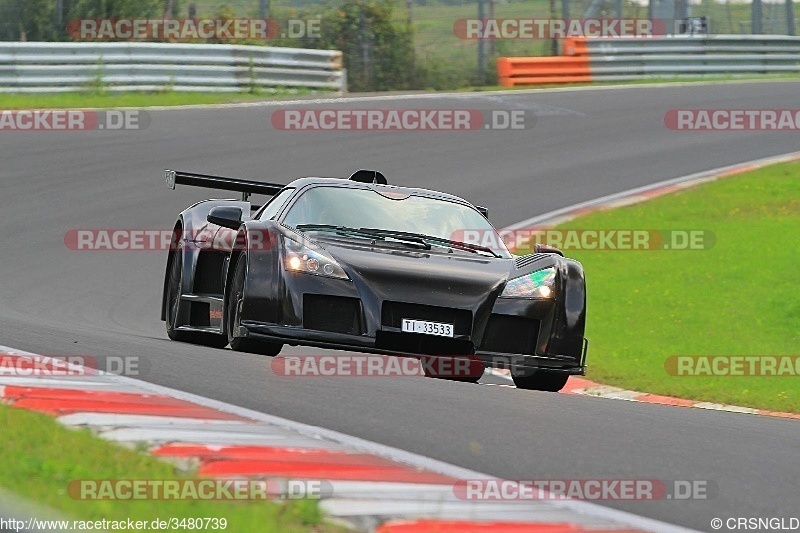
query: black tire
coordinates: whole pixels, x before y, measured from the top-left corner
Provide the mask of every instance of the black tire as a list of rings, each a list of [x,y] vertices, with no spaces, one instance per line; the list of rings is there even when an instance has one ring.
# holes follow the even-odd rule
[[[283,347],[283,343],[274,343],[245,338],[234,337],[234,332],[240,322],[240,304],[244,296],[247,259],[245,254],[240,254],[236,263],[234,273],[225,297],[225,303],[224,322],[227,341],[234,351],[273,356],[278,355]]]
[[[529,373],[516,375],[512,371],[512,378],[517,388],[531,390],[535,390],[551,392],[558,392],[565,386],[569,378],[568,374],[543,370],[536,370]]]
[[[167,282],[165,302],[166,331],[169,338],[175,341],[184,342],[217,348],[224,348],[228,342],[225,336],[208,333],[196,332],[180,331],[176,329],[175,324],[177,317],[177,306],[180,299],[181,290],[182,268],[182,259],[181,252],[177,251],[172,257],[169,268],[169,277]]]

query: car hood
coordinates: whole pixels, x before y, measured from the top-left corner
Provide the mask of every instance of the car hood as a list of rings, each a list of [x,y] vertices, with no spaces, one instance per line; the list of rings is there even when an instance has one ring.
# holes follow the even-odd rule
[[[351,278],[361,294],[367,293],[382,301],[387,300],[424,303],[430,305],[476,310],[483,305],[492,304],[499,295],[513,267],[513,259],[492,258],[459,251],[448,253],[447,249],[435,247],[431,250],[421,250],[345,244],[341,242],[320,242],[324,249],[338,262]]]

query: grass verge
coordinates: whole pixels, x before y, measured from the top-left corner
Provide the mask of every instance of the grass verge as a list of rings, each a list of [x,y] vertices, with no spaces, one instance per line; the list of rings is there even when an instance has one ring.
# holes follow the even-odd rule
[[[83,92],[30,94],[12,93],[0,93],[0,110],[31,109],[83,109],[94,108],[103,109],[131,107],[136,108],[194,105],[206,105],[290,99],[306,96],[333,97],[337,93],[329,92],[315,92],[308,90],[278,90],[274,92],[265,91],[261,94],[239,93],[229,94],[182,92],[165,91],[161,92],[143,92],[106,93]],[[755,80],[764,81],[771,80],[800,79],[799,75],[775,75],[773,76],[715,76],[692,78],[654,78],[624,82],[608,82],[569,84],[552,84],[514,87],[492,86],[471,86],[453,90],[459,93],[561,88],[566,89],[578,87],[629,85],[643,85],[661,83],[728,82]],[[432,90],[419,92],[437,92]]]
[[[589,378],[615,386],[673,396],[787,412],[800,412],[800,376],[672,376],[665,369],[665,359],[675,355],[731,355],[800,356],[800,251],[797,244],[800,215],[800,162],[767,167],[635,205],[591,214],[563,224],[558,228],[587,229],[710,230],[715,236],[714,246],[705,250],[614,251],[564,251],[582,262],[587,276],[588,298]]]
[[[18,94],[0,93],[0,109],[58,109],[107,108],[163,106],[201,105],[261,101],[295,97],[316,94],[323,96],[336,93],[310,91],[305,89],[281,89],[273,91],[265,90],[259,94],[243,93],[213,93],[168,91],[150,92],[124,92],[120,93],[104,92],[82,92],[29,94]]]
[[[72,499],[67,493],[68,482],[80,479],[185,479],[193,477],[191,473],[181,472],[171,464],[99,439],[87,430],[69,430],[47,415],[0,405],[0,425],[3,429],[0,452],[7,460],[0,462],[0,485],[23,498],[51,508],[71,520],[145,520],[179,518],[226,518],[228,532],[283,532],[287,531],[324,533],[344,530],[325,523],[316,502],[308,500],[293,501],[283,504],[265,501],[96,500],[92,501]]]

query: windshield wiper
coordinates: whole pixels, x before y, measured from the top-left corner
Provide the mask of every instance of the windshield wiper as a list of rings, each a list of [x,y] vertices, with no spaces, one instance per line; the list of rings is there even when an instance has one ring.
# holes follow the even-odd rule
[[[498,258],[503,257],[490,248],[482,246],[419,233],[406,232],[397,230],[389,230],[373,228],[356,228],[326,224],[300,224],[295,227],[302,231],[330,231],[346,235],[363,236],[377,238],[391,238],[420,245],[426,249],[430,249],[432,243],[442,246],[454,248],[475,253],[486,253]]]
[[[299,224],[294,227],[299,230],[304,231],[308,230],[313,231],[318,230],[323,231],[327,230],[334,231],[346,231],[344,230],[358,231],[358,228],[351,228],[344,226],[340,226],[328,224]]]
[[[385,234],[380,230],[372,230],[365,228],[355,228],[344,226],[339,226],[328,224],[300,224],[295,227],[301,231],[328,231],[343,235],[358,236],[384,240],[388,237],[407,243],[411,243],[417,245],[426,250],[431,249],[431,245],[422,238],[413,234],[406,234],[403,232],[397,232],[397,234]]]
[[[474,253],[487,253],[496,258],[503,257],[490,248],[478,245],[418,233],[414,233],[399,231],[368,228],[359,228],[358,230],[378,236],[407,239],[418,239],[426,244],[430,242],[435,244],[467,251]]]

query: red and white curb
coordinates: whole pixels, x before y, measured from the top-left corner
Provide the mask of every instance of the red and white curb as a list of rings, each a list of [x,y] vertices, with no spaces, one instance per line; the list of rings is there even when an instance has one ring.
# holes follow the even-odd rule
[[[752,414],[800,420],[800,414],[779,412],[708,402],[703,402],[628,390],[599,384],[583,378],[571,377],[563,392],[570,394],[584,395],[664,405],[668,405],[747,414]]]
[[[85,376],[58,377],[47,371],[23,376],[3,368],[0,374],[0,399],[11,406],[50,414],[65,426],[88,428],[102,438],[131,447],[146,447],[152,455],[184,464],[188,461],[198,466],[199,476],[226,479],[270,479],[285,489],[287,480],[326,481],[332,489],[321,497],[320,506],[328,516],[360,530],[387,533],[487,531],[495,532],[596,533],[647,531],[683,533],[690,530],[583,501],[571,500],[506,501],[494,502],[462,500],[455,496],[454,485],[460,479],[492,479],[487,475],[414,454],[319,427],[315,427],[126,377],[84,368]],[[54,361],[49,358],[0,345],[0,355],[16,369],[29,365],[41,369]]]
[[[661,196],[690,188],[698,185],[776,164],[796,161],[800,160],[800,152],[791,153],[718,168],[672,179],[606,196],[593,200],[577,204],[530,218],[504,228],[510,230],[533,228],[548,228],[596,211],[602,211],[639,203]],[[561,392],[566,393],[665,405],[769,416],[791,419],[800,419],[800,414],[779,412],[708,402],[703,402],[622,389],[593,382],[584,378],[571,377],[567,385]],[[502,379],[508,379],[509,385],[513,383],[508,372],[491,370],[491,374]]]
[[[565,386],[559,393],[568,394],[590,396],[603,398],[681,407],[689,407],[709,410],[758,415],[800,420],[800,414],[796,413],[779,412],[710,402],[691,400],[630,390],[601,384],[578,376],[571,376]],[[507,384],[499,386],[513,387],[513,381],[507,371],[491,369],[487,369],[488,373],[503,380],[507,380]]]

